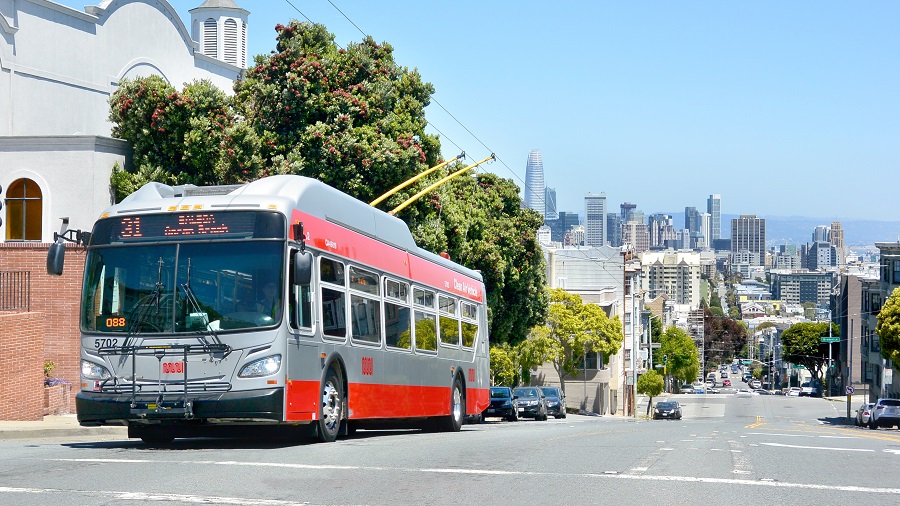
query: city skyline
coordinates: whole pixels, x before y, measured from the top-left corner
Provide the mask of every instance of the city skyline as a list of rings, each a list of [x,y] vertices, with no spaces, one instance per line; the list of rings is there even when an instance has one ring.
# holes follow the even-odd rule
[[[531,149],[541,149],[547,185],[556,189],[559,210],[574,210],[586,191],[606,193],[611,202],[636,201],[648,212],[670,212],[692,205],[702,210],[709,186],[715,186],[730,213],[821,218],[822,222],[900,217],[900,200],[894,199],[890,186],[876,183],[890,178],[897,166],[900,104],[900,47],[896,42],[895,20],[900,19],[900,3],[876,0],[862,5],[838,2],[796,3],[765,1],[750,4],[645,2],[639,3],[576,2],[555,9],[542,2],[524,1],[511,10],[507,4],[471,1],[425,3],[400,0],[377,2],[312,0],[306,3],[235,1],[250,12],[248,34],[249,57],[269,53],[275,48],[275,25],[293,18],[323,23],[341,45],[362,41],[363,32],[392,45],[397,63],[417,70],[436,90],[426,112],[430,131],[440,135],[446,159],[463,150],[476,160],[495,152],[500,160],[483,168],[524,186],[524,160]],[[491,28],[471,37],[435,37],[432,23],[409,23],[408,13],[452,27],[489,19]],[[183,21],[203,0],[170,0]],[[83,13],[84,1],[58,0]],[[521,35],[540,26],[541,38]],[[844,183],[851,174],[864,177]]]

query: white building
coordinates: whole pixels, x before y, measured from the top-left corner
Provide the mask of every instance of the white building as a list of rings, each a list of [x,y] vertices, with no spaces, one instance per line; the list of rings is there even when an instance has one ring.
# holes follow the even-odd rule
[[[649,297],[654,298],[664,294],[674,305],[686,305],[693,309],[699,308],[701,299],[700,281],[701,265],[699,253],[691,251],[665,251],[663,252],[646,252],[640,255],[641,261],[641,288],[648,291]]]
[[[246,29],[248,13],[229,0],[209,0],[191,11],[194,38],[166,0],[107,0],[79,11],[45,0],[0,0],[0,165],[1,241],[51,242],[63,216],[70,217],[70,229],[90,229],[100,212],[112,203],[109,180],[113,164],[129,165],[130,146],[124,141],[110,137],[109,98],[123,79],[159,75],[179,91],[184,83],[205,78],[227,93],[232,93],[234,80],[240,76],[246,63]],[[211,55],[203,54],[198,37]]]

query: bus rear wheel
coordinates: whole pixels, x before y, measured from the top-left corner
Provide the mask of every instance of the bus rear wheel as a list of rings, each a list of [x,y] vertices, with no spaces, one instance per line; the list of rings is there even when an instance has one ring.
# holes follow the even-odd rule
[[[465,414],[465,396],[461,380],[457,377],[454,381],[451,392],[450,407],[450,413],[443,421],[441,429],[447,432],[458,432],[461,428]]]
[[[339,432],[343,416],[343,407],[344,403],[342,383],[340,378],[334,368],[329,368],[322,383],[321,391],[322,395],[319,420],[318,423],[318,437],[321,442],[331,442],[335,441]]]

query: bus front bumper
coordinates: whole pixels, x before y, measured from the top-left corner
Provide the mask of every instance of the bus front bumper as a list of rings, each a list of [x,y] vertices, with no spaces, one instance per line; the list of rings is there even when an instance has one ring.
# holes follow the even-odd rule
[[[160,403],[157,395],[139,395],[133,399],[130,394],[118,394],[81,391],[76,396],[76,409],[78,422],[84,426],[115,425],[123,425],[130,422],[151,421],[222,421],[251,423],[282,422],[283,418],[284,392],[283,388],[266,389],[249,391],[188,395],[188,407],[184,407],[184,398],[176,393],[167,394]]]

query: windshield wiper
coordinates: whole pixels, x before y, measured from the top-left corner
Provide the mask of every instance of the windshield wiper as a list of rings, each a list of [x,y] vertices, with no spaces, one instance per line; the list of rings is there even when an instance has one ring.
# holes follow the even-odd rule
[[[229,354],[231,350],[230,346],[223,344],[214,327],[210,325],[208,313],[203,310],[199,301],[195,295],[190,285],[191,277],[191,260],[189,257],[187,269],[187,281],[180,286],[184,293],[186,298],[194,312],[203,318],[203,322],[206,329],[213,338],[214,343],[209,343],[202,331],[196,330],[195,332],[206,350],[207,350],[217,358],[223,358]]]
[[[141,298],[133,308],[129,317],[129,322],[128,331],[122,346],[123,350],[127,348],[132,339],[140,333],[143,326],[149,322],[148,318],[154,306],[158,314],[160,307],[161,296],[164,286],[161,280],[161,276],[163,264],[163,258],[160,256],[158,264],[158,277],[154,289],[147,295]]]

